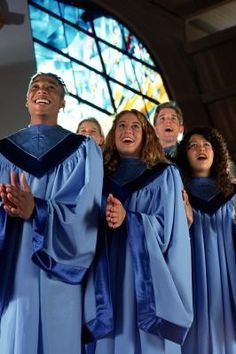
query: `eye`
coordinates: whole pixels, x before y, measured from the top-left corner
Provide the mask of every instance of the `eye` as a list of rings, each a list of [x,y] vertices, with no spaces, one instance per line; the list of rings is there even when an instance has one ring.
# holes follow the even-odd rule
[[[119,123],[118,126],[118,128],[123,129],[125,128],[125,124],[123,123]]]
[[[50,91],[53,91],[57,88],[53,85],[49,85],[48,88]]]
[[[203,142],[203,147],[209,149],[213,148],[212,147],[211,143],[209,142],[205,142],[204,144]]]
[[[132,126],[132,130],[133,129],[137,131],[141,129],[140,125],[138,124],[133,124]]]
[[[34,84],[30,87],[30,90],[33,90],[38,89],[38,85]]]
[[[196,149],[197,148],[199,144],[198,144],[194,142],[190,142],[188,145],[187,149],[189,150],[192,149]]]

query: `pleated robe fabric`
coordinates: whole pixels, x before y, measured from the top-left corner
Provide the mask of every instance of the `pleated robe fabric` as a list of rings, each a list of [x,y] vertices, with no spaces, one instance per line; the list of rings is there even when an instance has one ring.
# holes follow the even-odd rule
[[[0,208],[0,354],[81,354],[82,298],[83,280],[94,256],[97,236],[97,227],[100,210],[103,170],[100,148],[91,140],[72,133],[59,126],[36,125],[24,129],[13,135],[0,141],[0,183],[9,183],[10,172],[14,171],[18,174],[24,171],[29,185],[35,198],[36,206],[33,217],[26,221],[19,218],[11,218],[5,212],[1,203]]]
[[[87,353],[106,354],[180,354],[180,344],[182,344],[192,322],[191,262],[189,233],[181,193],[183,186],[177,168],[171,165],[159,164],[156,168],[144,171],[139,177],[121,186],[111,179],[107,178],[104,182],[104,189],[105,199],[110,192],[122,202],[127,212],[126,221],[121,227],[113,231],[105,227],[105,233],[109,251],[110,278],[111,292],[114,315],[114,325],[113,332],[95,343],[88,346]]]
[[[236,230],[235,226],[236,220],[235,214],[236,198],[235,192],[226,199],[219,193],[214,192],[207,200],[197,196],[196,189],[196,183],[200,185],[201,190],[206,189],[208,184],[210,189],[211,180],[199,178],[194,180],[194,191],[191,187],[188,191],[190,200],[194,213],[194,221],[191,227],[190,232],[192,248],[193,270],[194,321],[185,342],[182,350],[183,354],[236,354],[236,261],[235,252]]]

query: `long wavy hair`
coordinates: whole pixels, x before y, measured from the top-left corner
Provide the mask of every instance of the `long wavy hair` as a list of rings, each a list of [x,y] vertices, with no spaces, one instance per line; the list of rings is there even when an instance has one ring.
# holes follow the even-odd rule
[[[159,162],[166,162],[168,161],[165,156],[161,145],[153,127],[148,120],[144,114],[134,109],[129,110],[124,110],[117,114],[114,120],[111,128],[106,137],[106,141],[103,154],[104,158],[104,167],[106,173],[110,173],[116,170],[117,165],[120,159],[120,156],[115,143],[115,132],[117,125],[119,121],[122,116],[128,113],[132,113],[137,118],[140,123],[142,127],[143,136],[142,140],[143,144],[141,149],[140,158],[142,160],[146,163],[147,167],[150,168],[157,164]]]
[[[232,163],[230,159],[229,154],[226,143],[222,135],[216,129],[208,127],[196,127],[190,131],[185,134],[181,142],[179,143],[177,151],[176,162],[180,169],[183,179],[184,184],[187,184],[191,177],[193,177],[191,167],[187,155],[188,146],[191,136],[195,134],[203,136],[207,141],[211,143],[214,153],[214,157],[212,165],[210,169],[210,177],[214,178],[217,184],[219,190],[226,196],[233,192],[234,188],[233,184],[234,180],[231,170],[232,168]]]

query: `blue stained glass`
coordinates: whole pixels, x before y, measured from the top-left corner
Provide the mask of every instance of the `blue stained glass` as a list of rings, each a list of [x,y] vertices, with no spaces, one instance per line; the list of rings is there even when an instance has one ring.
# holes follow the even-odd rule
[[[139,62],[134,62],[136,61],[132,60],[133,64],[133,67],[135,71],[135,77],[139,84],[140,90],[143,94],[148,96],[156,100],[161,101],[162,101],[160,92],[160,88],[164,85],[161,76],[155,71],[146,66]]]
[[[107,82],[102,75],[100,75],[80,65],[73,63],[74,78],[76,83],[78,96],[88,101],[90,101],[100,107],[105,108],[109,111],[113,112],[110,95],[108,89]]]
[[[94,38],[69,26],[65,24],[64,28],[65,30],[65,35],[67,43],[67,50],[69,55],[74,58],[84,63],[94,69],[94,68],[102,72],[102,67],[100,58],[98,52],[96,43]]]
[[[139,86],[134,74],[135,74],[132,62],[126,55],[121,52],[102,43],[100,45],[102,57],[106,68],[106,73],[111,77],[118,81],[135,89],[139,91]]]
[[[150,55],[144,46],[133,33],[122,24],[111,17],[104,16],[103,10],[97,10],[98,4],[94,13],[90,6],[93,2],[83,2],[83,6],[79,7],[80,1],[76,1],[76,7],[70,2],[51,0],[31,0],[29,7],[30,18],[33,36],[37,67],[38,71],[54,72],[63,78],[70,94],[65,101],[69,102],[64,111],[60,113],[61,121],[66,128],[75,131],[78,121],[89,116],[95,116],[101,120],[106,133],[111,125],[111,120],[117,111],[134,108],[139,109],[151,119],[157,104],[168,100],[168,96],[161,75],[157,72],[156,67]]]
[[[123,32],[125,37],[126,45],[126,49],[128,53],[133,55],[135,58],[139,59],[152,66],[155,67],[154,63],[150,56],[150,55],[146,49],[144,48],[143,44],[139,42],[135,36],[126,28],[123,25]]]
[[[58,15],[58,16],[60,15],[60,11],[59,2],[54,0],[34,0],[34,4],[35,3],[41,6],[42,7],[46,8],[45,9],[50,11]]]
[[[36,56],[37,70],[44,72],[56,72],[59,76],[63,77],[63,79],[68,89],[72,94],[76,94],[76,86],[74,82],[74,78],[73,74],[71,61],[67,58],[61,55],[56,52],[45,47],[35,42],[34,45]]]
[[[105,17],[101,17],[94,20],[94,25],[96,36],[117,47],[117,48],[124,49],[124,42],[122,36],[121,29],[118,23],[113,19]]]
[[[64,27],[62,22],[54,17],[49,15],[46,13],[40,10],[36,9],[36,11],[33,11],[33,15],[31,19],[33,36],[41,40],[47,44],[56,48],[57,49],[65,49],[67,45],[66,46],[66,42],[64,34]]]

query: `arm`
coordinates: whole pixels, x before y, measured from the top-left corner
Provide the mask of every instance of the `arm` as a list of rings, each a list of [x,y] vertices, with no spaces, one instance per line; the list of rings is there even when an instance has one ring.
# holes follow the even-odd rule
[[[146,186],[141,194],[139,190],[138,199],[134,200],[133,208],[132,201],[127,211],[126,224],[128,235],[128,240],[134,262],[135,278],[135,284],[138,314],[138,327],[147,332],[155,334],[178,343],[182,343],[192,323],[192,294],[190,241],[188,227],[182,197],[182,183],[177,170],[169,166],[161,179],[154,180],[150,186]]]

